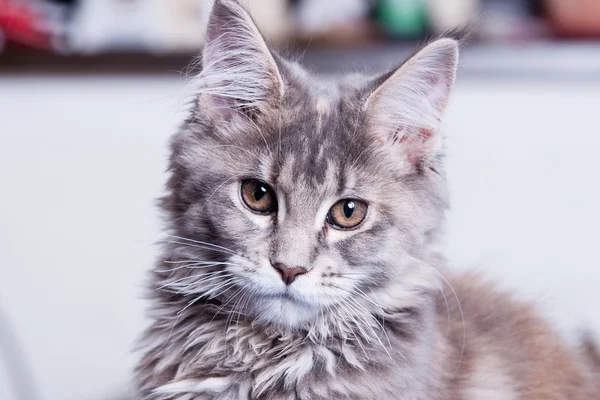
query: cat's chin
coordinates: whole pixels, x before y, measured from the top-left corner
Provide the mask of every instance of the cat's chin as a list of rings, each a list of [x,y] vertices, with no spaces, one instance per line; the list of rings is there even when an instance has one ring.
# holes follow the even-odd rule
[[[319,309],[317,307],[295,299],[290,296],[270,296],[260,300],[260,304],[257,308],[257,319],[262,322],[292,328],[301,328],[311,324],[316,319],[319,314]]]

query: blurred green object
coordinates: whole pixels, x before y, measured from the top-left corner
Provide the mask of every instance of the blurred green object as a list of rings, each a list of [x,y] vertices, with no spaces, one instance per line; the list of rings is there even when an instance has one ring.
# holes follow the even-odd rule
[[[422,0],[378,0],[375,14],[379,25],[386,35],[395,38],[417,39],[425,35],[427,28],[427,15],[426,6]]]

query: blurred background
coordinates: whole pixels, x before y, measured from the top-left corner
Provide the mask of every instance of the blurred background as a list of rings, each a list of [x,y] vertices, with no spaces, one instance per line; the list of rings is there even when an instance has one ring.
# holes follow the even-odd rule
[[[0,400],[84,400],[117,399],[127,392],[134,358],[131,352],[135,339],[144,326],[142,291],[146,271],[152,269],[162,224],[154,202],[164,188],[168,138],[178,127],[193,92],[188,80],[195,72],[188,64],[201,48],[210,4],[208,0],[0,0],[0,181],[2,185],[0,221]],[[481,270],[504,286],[535,302],[571,341],[582,328],[600,333],[600,262],[598,256],[600,217],[600,127],[600,0],[245,0],[245,4],[270,42],[303,61],[311,71],[324,74],[347,70],[375,71],[398,63],[420,43],[448,29],[476,21],[474,35],[463,53],[457,88],[444,122],[453,208],[449,216],[448,252],[453,268]]]

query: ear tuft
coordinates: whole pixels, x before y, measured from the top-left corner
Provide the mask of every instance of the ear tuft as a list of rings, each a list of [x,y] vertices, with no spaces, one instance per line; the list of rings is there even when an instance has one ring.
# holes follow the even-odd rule
[[[441,118],[447,106],[452,88],[455,81],[459,52],[458,43],[452,39],[445,38],[435,41],[416,54],[391,74],[370,96],[365,105],[370,127],[379,135],[383,135],[386,140],[400,145],[411,163],[417,162],[438,147]]]
[[[207,28],[205,47],[203,53],[203,67],[201,72],[196,78],[196,85],[201,98],[209,100],[208,104],[218,115],[230,117],[233,111],[241,111],[248,116],[271,102],[275,102],[283,96],[284,90],[283,82],[274,59],[258,29],[247,11],[236,0],[215,0]]]

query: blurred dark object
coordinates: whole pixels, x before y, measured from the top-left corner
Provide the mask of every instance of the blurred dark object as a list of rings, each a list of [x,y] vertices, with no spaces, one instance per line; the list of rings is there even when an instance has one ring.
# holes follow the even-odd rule
[[[37,8],[33,2],[18,2],[11,0],[0,0],[0,51],[4,48],[5,43],[13,42],[17,44],[44,50],[52,50],[54,47],[54,41],[55,37],[53,27],[48,22],[43,13]]]
[[[191,62],[196,54],[183,53],[159,55],[140,50],[139,52],[111,52],[92,54],[80,54],[76,53],[60,54],[29,49],[17,49],[10,47],[0,57],[0,73],[74,75],[74,74],[89,75],[117,74],[126,75],[161,74],[172,74],[193,75],[198,73],[197,64]]]
[[[525,3],[527,3],[528,9],[530,14],[534,17],[541,18],[545,16],[546,14],[546,1],[544,0],[529,0]]]
[[[62,16],[65,27],[70,24],[73,14],[80,2],[86,0],[44,0],[49,4],[58,6],[54,7],[62,12]]]
[[[554,34],[560,37],[579,38],[596,38],[600,37],[600,0],[547,0],[546,8],[549,24]]]

